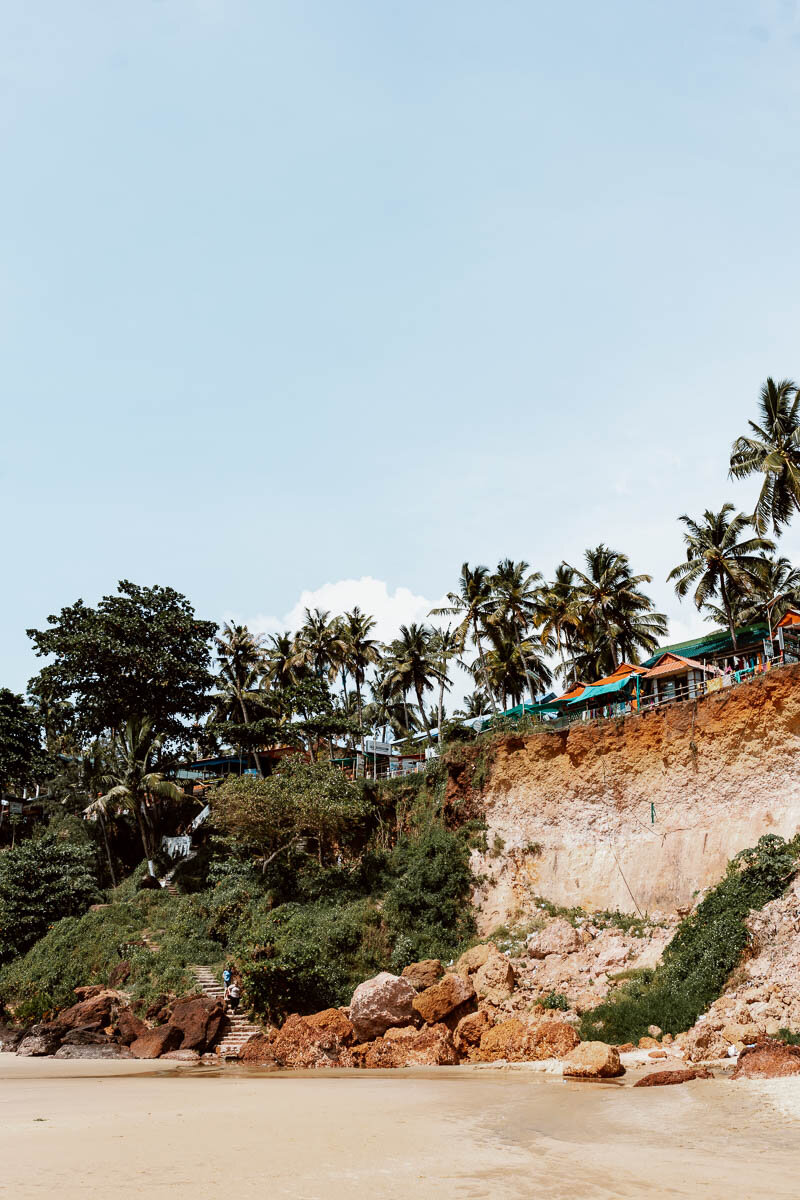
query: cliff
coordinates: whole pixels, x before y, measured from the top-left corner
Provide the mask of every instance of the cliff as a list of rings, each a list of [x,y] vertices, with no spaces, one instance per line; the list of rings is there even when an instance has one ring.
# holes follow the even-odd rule
[[[678,911],[691,905],[695,893],[719,880],[731,856],[770,832],[791,838],[800,826],[800,666],[786,667],[703,699],[615,720],[575,725],[568,731],[501,737],[488,752],[488,773],[481,796],[488,825],[486,853],[472,855],[478,881],[475,897],[482,932],[525,917],[537,895],[562,905],[633,912]],[[449,766],[448,799],[457,803],[470,788],[468,763]]]

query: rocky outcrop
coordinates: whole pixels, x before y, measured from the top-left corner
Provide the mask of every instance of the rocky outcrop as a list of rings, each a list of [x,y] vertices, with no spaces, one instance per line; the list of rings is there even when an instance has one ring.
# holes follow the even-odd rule
[[[155,1059],[168,1052],[180,1048],[182,1037],[182,1031],[177,1027],[167,1024],[147,1030],[131,1044],[130,1050],[133,1057],[141,1059]]]
[[[267,1035],[254,1035],[244,1045],[239,1055],[239,1061],[246,1063],[258,1063],[268,1065],[277,1065],[272,1049],[272,1038]]]
[[[206,996],[195,996],[178,1001],[174,1004],[169,1022],[170,1026],[180,1031],[181,1039],[177,1048],[197,1050],[202,1053],[211,1048],[221,1035],[225,1021],[224,1007],[221,1003]]]
[[[510,1062],[537,1061],[552,1058],[563,1058],[580,1043],[580,1039],[574,1027],[563,1022],[548,1020],[535,1024],[529,1024],[516,1017],[501,1022],[482,1034],[476,1057],[481,1061],[488,1062],[506,1061]]]
[[[437,983],[444,973],[444,967],[439,959],[429,959],[410,964],[402,970],[401,976],[409,981],[417,992],[423,991]]]
[[[367,1041],[382,1036],[389,1028],[410,1023],[414,1018],[413,1004],[417,994],[409,980],[383,971],[373,978],[364,982],[356,988],[350,1003],[350,1017],[357,1041]]]
[[[463,953],[455,964],[455,973],[462,975],[471,975],[484,965],[492,954],[498,953],[498,947],[493,942],[486,942],[472,947]]]
[[[576,928],[564,918],[557,917],[552,919],[539,931],[531,935],[528,940],[527,949],[529,956],[536,959],[544,959],[551,955],[567,955],[582,950],[584,943]]]
[[[116,1020],[116,1038],[122,1044],[128,1046],[147,1031],[147,1025],[135,1015],[130,1008],[124,1007],[118,1012]]]
[[[497,952],[489,955],[483,965],[479,967],[472,977],[473,988],[479,999],[493,1005],[499,1005],[510,998],[514,990],[516,978],[514,968],[504,954]]]
[[[362,1046],[356,1047],[355,1053],[358,1064],[367,1069],[393,1069],[408,1067],[456,1065],[459,1060],[450,1031],[445,1025],[437,1024],[418,1029],[411,1027],[388,1030],[385,1036]]]
[[[454,1044],[459,1053],[468,1058],[473,1058],[477,1047],[479,1047],[482,1036],[493,1026],[492,1018],[486,1009],[480,1009],[476,1012],[469,1014],[461,1018],[456,1026],[454,1033]]]
[[[65,1060],[118,1060],[131,1059],[135,1057],[129,1048],[121,1045],[110,1043],[102,1044],[63,1044],[54,1055],[54,1059]]]
[[[676,1068],[678,1069],[665,1070],[652,1072],[636,1081],[633,1087],[645,1087],[674,1085],[689,1082],[696,1079],[710,1079],[714,1078],[713,1074],[705,1068]]]
[[[337,1010],[325,1010],[325,1014],[337,1011],[342,1023],[324,1020],[319,1025],[311,1018],[305,1018],[295,1014],[289,1016],[268,1047],[278,1066],[288,1069],[315,1069],[353,1066],[354,1062],[348,1046],[354,1035],[353,1025]],[[249,1055],[245,1055],[245,1061],[256,1061]]]
[[[773,1078],[800,1075],[800,1047],[773,1041],[767,1041],[741,1052],[733,1075],[733,1079],[748,1078]]]
[[[581,1043],[567,1054],[564,1063],[563,1074],[565,1078],[585,1080],[614,1078],[623,1075],[625,1070],[620,1061],[619,1053],[616,1048],[601,1042],[591,1041]]]
[[[53,1055],[61,1045],[61,1034],[54,1032],[36,1033],[31,1031],[20,1040],[16,1048],[16,1054],[21,1057],[39,1057]]]
[[[413,1001],[413,1011],[427,1024],[436,1024],[455,1015],[459,1018],[466,1013],[467,1007],[475,1004],[476,993],[472,981],[467,975],[447,974],[437,983],[416,995]]]

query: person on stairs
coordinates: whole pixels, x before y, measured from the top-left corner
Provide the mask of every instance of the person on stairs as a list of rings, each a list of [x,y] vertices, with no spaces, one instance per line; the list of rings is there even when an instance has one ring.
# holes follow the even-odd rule
[[[225,992],[225,1001],[234,1015],[237,1011],[241,996],[241,992],[240,987],[236,979],[232,979],[228,985]]]

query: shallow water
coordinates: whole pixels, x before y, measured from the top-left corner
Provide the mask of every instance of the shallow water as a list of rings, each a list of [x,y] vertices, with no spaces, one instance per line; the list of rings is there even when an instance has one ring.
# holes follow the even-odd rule
[[[292,1074],[132,1063],[77,1063],[19,1059],[0,1055],[0,1156],[3,1184],[14,1197],[102,1198],[117,1197],[290,1197],[294,1200],[453,1198],[608,1200],[627,1197],[792,1198],[798,1196],[800,1080],[781,1080],[765,1085],[717,1079],[668,1088],[635,1089],[617,1084],[580,1084],[522,1071],[443,1069],[413,1072]]]

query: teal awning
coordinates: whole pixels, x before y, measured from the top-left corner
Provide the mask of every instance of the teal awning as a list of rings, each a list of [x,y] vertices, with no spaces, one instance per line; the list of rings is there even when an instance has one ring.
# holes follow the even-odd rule
[[[568,702],[569,707],[582,704],[596,697],[619,693],[623,691],[634,682],[637,677],[635,673],[631,674],[611,683],[601,685],[587,686],[582,694],[574,700]]]

